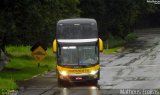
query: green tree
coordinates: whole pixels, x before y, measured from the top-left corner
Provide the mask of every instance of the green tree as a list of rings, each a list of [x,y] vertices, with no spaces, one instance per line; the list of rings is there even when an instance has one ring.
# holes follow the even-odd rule
[[[33,45],[35,42],[40,41],[46,44],[47,45],[51,44],[51,42],[53,39],[56,29],[56,24],[59,19],[67,18],[71,17],[75,17],[79,16],[79,10],[76,6],[80,3],[79,2],[78,0],[1,0],[1,4],[0,13],[1,17],[0,18],[0,33],[3,34],[3,38],[6,38],[6,43],[9,44],[13,44],[20,45],[18,44],[29,45]]]
[[[104,39],[107,39],[107,35],[112,36],[117,36],[122,38],[124,40],[128,33],[133,32],[133,28],[136,21],[141,15],[147,14],[151,13],[155,11],[155,7],[153,4],[149,4],[145,1],[147,0],[80,0],[80,8],[82,12],[81,13],[81,17],[88,17],[95,18],[97,21],[99,26],[100,34],[99,32],[100,36]]]

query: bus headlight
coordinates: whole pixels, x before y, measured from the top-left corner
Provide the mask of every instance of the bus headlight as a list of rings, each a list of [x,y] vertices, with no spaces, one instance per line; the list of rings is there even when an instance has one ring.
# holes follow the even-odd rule
[[[91,75],[95,75],[98,71],[99,70],[94,70],[90,72]]]
[[[59,71],[62,76],[67,76],[69,74],[65,71]]]

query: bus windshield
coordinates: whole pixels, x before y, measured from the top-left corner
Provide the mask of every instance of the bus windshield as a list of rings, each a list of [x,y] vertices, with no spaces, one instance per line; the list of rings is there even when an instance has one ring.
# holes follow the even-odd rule
[[[97,63],[98,61],[98,50],[97,46],[63,46],[60,51],[61,51],[60,55],[61,65],[93,65]]]

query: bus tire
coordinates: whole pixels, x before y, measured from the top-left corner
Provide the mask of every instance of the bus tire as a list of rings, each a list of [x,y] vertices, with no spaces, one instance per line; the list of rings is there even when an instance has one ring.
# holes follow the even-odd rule
[[[92,85],[96,85],[94,86],[98,85],[98,80],[93,80],[91,81]]]

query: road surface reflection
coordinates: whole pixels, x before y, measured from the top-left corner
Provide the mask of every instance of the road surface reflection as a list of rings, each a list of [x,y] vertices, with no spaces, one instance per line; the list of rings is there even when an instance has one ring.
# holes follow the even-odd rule
[[[58,92],[60,92],[55,95],[100,95],[99,92],[99,87],[94,85],[90,85],[85,83],[76,83],[76,84],[65,87],[62,87],[58,88]]]

